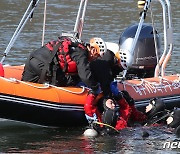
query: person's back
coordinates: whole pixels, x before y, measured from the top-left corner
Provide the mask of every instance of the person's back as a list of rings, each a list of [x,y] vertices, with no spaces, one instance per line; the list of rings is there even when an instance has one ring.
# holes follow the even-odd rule
[[[91,88],[96,87],[97,84],[94,78],[89,65],[88,56],[88,51],[84,44],[80,42],[71,42],[69,38],[64,37],[66,41],[60,37],[57,41],[52,41],[48,43],[39,49],[36,50],[31,53],[29,58],[27,59],[22,79],[23,81],[27,81],[39,83],[49,82],[51,84],[59,86],[69,86],[69,85],[73,86],[75,85],[81,80]]]

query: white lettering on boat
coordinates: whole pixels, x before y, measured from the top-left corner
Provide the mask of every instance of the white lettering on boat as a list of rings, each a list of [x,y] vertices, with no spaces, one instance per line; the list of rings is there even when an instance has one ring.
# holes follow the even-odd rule
[[[163,93],[169,93],[169,91],[178,90],[180,90],[180,81],[174,81],[164,80],[164,79],[159,82],[152,82],[145,80],[141,80],[143,81],[139,84],[135,84],[123,83],[125,88],[127,86],[125,85],[131,86],[134,90],[134,91],[140,95],[147,95],[147,93],[153,93],[151,94],[160,93],[158,92]]]

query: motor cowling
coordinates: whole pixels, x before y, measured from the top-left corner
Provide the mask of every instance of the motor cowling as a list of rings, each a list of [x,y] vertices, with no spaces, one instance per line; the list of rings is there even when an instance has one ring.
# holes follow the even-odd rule
[[[133,55],[131,51],[133,43],[133,40],[135,36],[138,26],[138,24],[136,24],[131,26],[124,30],[124,31],[120,37],[119,41],[120,51],[121,62],[122,66],[124,65],[128,65],[128,73],[140,77],[152,77],[154,74],[154,70],[156,66],[157,62],[156,50],[155,45],[153,30],[152,26],[148,24],[143,24],[139,36],[138,40],[133,53]],[[160,50],[160,37],[157,31],[155,29],[155,33],[157,45],[157,51],[159,57],[161,53]]]

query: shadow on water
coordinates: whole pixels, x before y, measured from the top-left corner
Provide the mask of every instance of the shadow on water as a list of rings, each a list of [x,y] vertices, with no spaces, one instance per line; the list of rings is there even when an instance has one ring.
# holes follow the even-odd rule
[[[173,131],[164,126],[150,127],[142,127],[128,128],[121,131],[120,134],[111,136],[99,136],[95,138],[87,138],[82,135],[85,128],[78,127],[68,128],[44,128],[36,126],[16,124],[10,123],[3,124],[1,121],[0,126],[0,152],[15,153],[143,153],[175,153],[180,152],[180,149],[176,148],[163,148],[164,142],[180,142],[180,139],[176,137]],[[149,136],[147,137],[143,137],[143,132],[148,132]]]

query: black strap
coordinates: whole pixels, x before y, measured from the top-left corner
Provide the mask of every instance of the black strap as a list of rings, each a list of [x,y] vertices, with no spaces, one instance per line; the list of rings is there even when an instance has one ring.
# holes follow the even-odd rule
[[[48,71],[50,70],[50,67],[53,67],[52,71],[53,79],[52,84],[55,84],[56,83],[55,79],[56,81],[56,72],[55,72],[57,69],[57,64],[55,64],[55,67],[52,63],[55,61],[52,59],[56,59],[55,56],[56,55],[59,48],[61,44],[61,42],[58,42],[58,44],[54,46],[52,51],[50,51],[51,53],[49,60],[49,62],[47,63],[45,63],[45,65],[42,71],[40,76],[39,83],[43,83],[45,80],[45,76],[46,78],[47,73],[49,73]],[[51,74],[47,74],[49,75]],[[54,66],[51,66],[52,65]]]
[[[57,58],[58,57],[54,57],[53,61],[50,65],[50,67],[53,67],[51,68],[52,72],[52,84],[55,85],[57,84],[57,72],[59,65]]]
[[[51,61],[52,63],[53,59],[57,53],[58,50],[62,43],[63,42],[58,42],[58,44],[53,47],[53,51],[51,51],[50,63]]]

